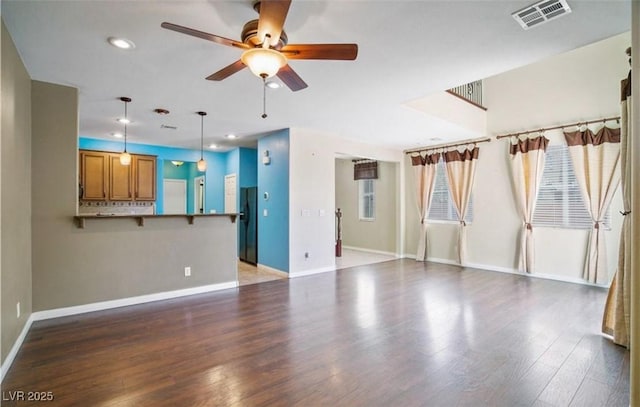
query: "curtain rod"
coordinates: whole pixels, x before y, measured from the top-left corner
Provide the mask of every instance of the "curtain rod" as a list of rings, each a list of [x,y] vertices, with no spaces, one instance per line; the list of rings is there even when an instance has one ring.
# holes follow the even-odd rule
[[[430,147],[425,147],[418,149],[414,149],[405,151],[405,154],[408,154],[424,152],[442,148],[447,148],[479,143],[490,142],[492,138],[488,137],[486,138],[470,140],[463,142],[456,143],[450,144],[442,144]]]
[[[497,135],[496,139],[506,138],[507,137],[518,136],[535,132],[541,132],[559,129],[563,129],[567,127],[585,125],[602,122],[603,124],[609,121],[615,120],[618,121],[620,120],[620,116],[615,117],[611,117],[602,119],[578,122],[564,125],[544,128],[536,129],[528,131],[514,133],[502,135]]]

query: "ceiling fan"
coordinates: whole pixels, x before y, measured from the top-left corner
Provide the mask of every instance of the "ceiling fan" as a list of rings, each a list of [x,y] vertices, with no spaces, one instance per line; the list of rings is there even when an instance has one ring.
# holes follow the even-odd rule
[[[358,44],[288,44],[288,39],[283,27],[290,6],[291,0],[263,0],[254,2],[253,7],[259,14],[259,18],[248,22],[244,25],[241,36],[242,40],[238,41],[186,27],[166,22],[160,24],[164,28],[224,45],[238,48],[244,51],[240,60],[236,61],[207,77],[208,80],[220,81],[243,69],[248,66],[253,73],[264,80],[276,75],[293,91],[301,90],[308,86],[288,64],[288,59],[345,60],[355,60],[358,52]]]

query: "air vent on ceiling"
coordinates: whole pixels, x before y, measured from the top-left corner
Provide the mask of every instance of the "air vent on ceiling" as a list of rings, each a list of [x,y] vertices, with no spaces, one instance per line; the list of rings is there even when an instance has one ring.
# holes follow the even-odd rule
[[[551,20],[567,14],[571,12],[571,9],[566,0],[543,0],[526,7],[512,14],[512,17],[521,25],[523,29],[527,30],[532,27],[545,23]]]
[[[166,129],[177,130],[177,127],[175,126],[163,124],[162,123],[160,127],[163,129]]]

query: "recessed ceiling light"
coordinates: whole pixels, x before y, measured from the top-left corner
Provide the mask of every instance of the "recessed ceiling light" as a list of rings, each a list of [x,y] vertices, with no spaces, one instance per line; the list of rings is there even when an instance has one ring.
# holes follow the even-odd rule
[[[228,139],[235,139],[238,137],[234,134],[227,134],[226,137]]]
[[[135,44],[131,41],[125,38],[112,37],[108,37],[108,42],[112,45],[118,48],[127,50],[135,48]]]
[[[273,89],[277,89],[281,87],[281,86],[278,82],[272,81],[267,81],[265,85],[270,88]]]
[[[132,122],[129,119],[125,118],[119,118],[116,120],[120,123],[125,124],[129,124]]]
[[[113,132],[115,133],[111,133],[113,137],[118,138],[122,138],[123,136],[123,134],[118,132]]]
[[[209,144],[209,146],[207,146],[211,149],[215,149],[219,147],[215,144]]]

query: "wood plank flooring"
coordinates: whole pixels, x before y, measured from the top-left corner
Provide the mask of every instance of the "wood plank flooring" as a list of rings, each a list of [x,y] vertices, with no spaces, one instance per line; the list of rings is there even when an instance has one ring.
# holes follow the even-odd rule
[[[4,406],[323,406],[629,406],[629,353],[601,336],[598,331],[606,294],[605,289],[415,261],[403,259],[289,280],[278,280],[224,291],[34,323],[3,385]],[[14,391],[52,391],[55,400],[48,402],[6,401]]]

